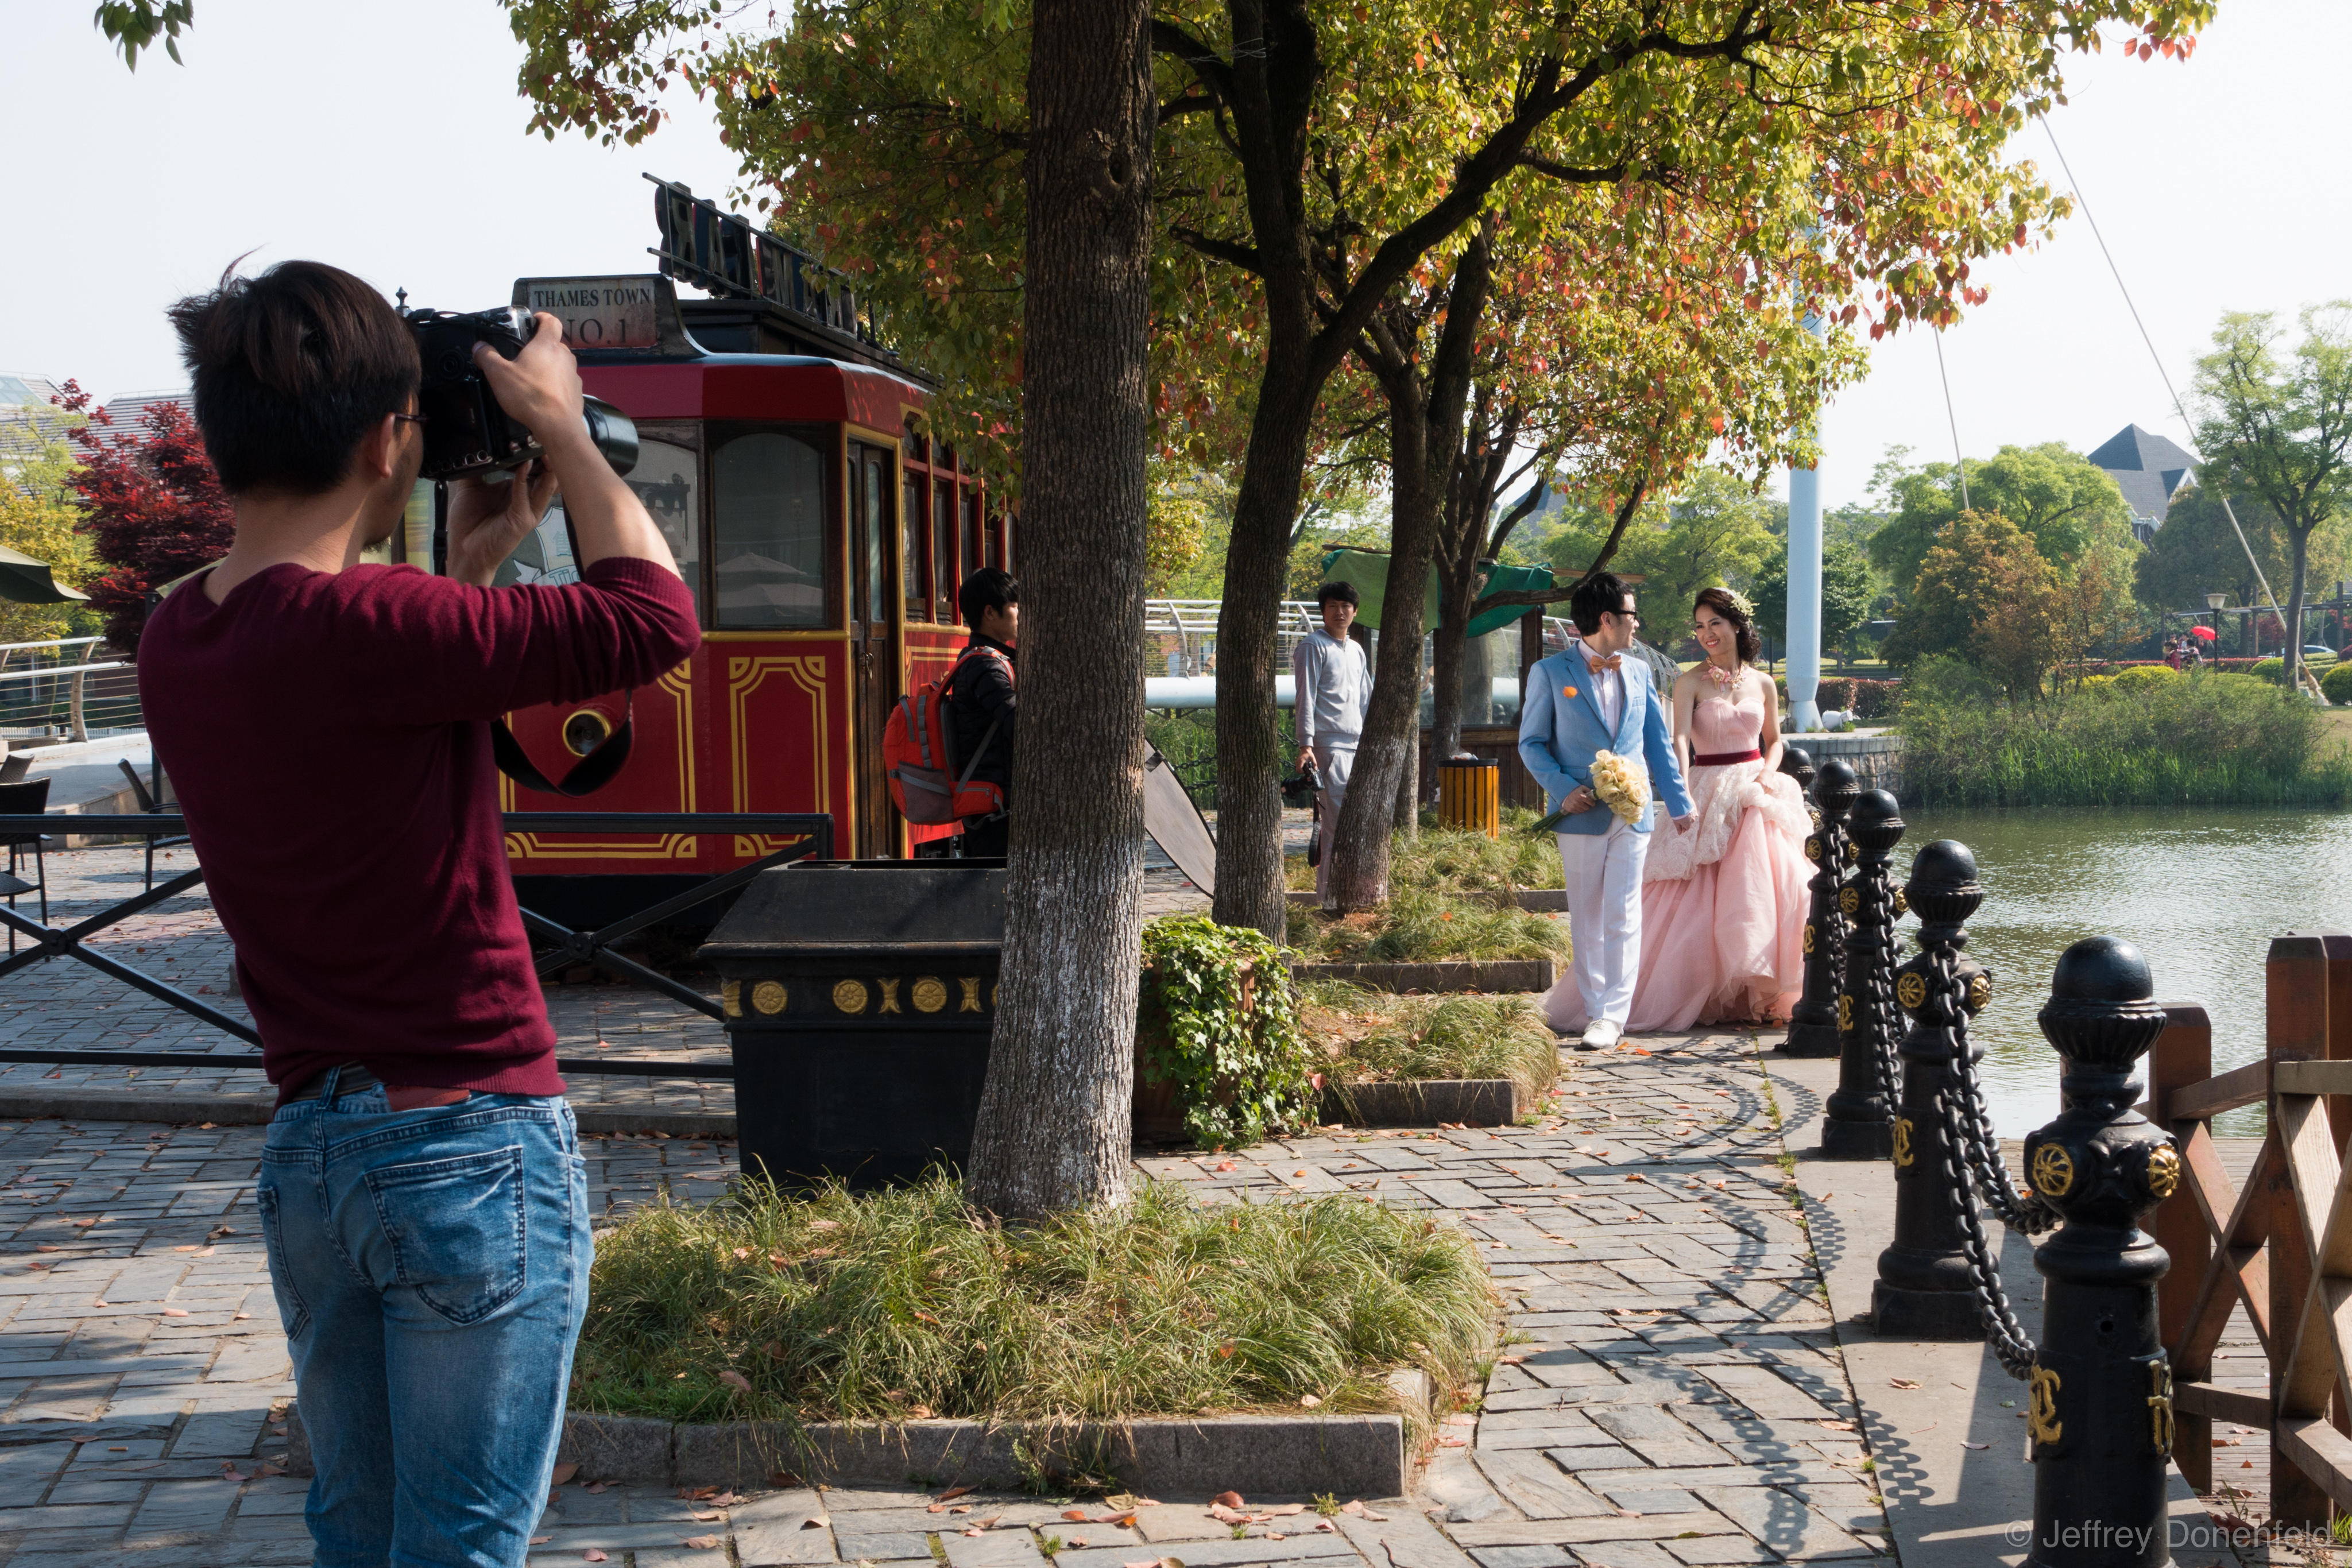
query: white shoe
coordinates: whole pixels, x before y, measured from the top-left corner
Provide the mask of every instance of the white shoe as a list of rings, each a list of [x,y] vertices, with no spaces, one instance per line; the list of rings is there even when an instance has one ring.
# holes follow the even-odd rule
[[[1604,1019],[1597,1019],[1588,1024],[1580,1043],[1582,1049],[1589,1051],[1608,1050],[1618,1044],[1622,1037],[1622,1027]]]

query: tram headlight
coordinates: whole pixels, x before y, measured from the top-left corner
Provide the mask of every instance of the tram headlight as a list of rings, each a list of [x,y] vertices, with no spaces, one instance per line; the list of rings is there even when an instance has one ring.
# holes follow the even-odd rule
[[[528,429],[507,414],[472,358],[475,345],[486,342],[509,360],[519,353],[537,325],[532,314],[510,307],[467,314],[418,308],[402,313],[415,337],[423,366],[418,409],[425,416],[423,476],[436,480],[512,470],[542,455]],[[590,436],[616,473],[625,476],[634,468],[639,453],[636,429],[628,415],[605,401],[587,395],[583,412]]]

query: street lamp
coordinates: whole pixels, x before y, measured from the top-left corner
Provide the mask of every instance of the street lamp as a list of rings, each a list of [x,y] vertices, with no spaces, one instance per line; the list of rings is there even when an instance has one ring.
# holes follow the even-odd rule
[[[2210,618],[2214,637],[2214,650],[2217,657],[2219,653],[2219,613],[2228,599],[2227,592],[2209,592],[2204,595],[2205,601],[2210,613]]]

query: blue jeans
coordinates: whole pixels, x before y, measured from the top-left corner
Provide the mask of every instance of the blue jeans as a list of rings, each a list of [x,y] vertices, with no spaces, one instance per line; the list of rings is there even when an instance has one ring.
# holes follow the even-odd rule
[[[319,1568],[458,1564],[499,1568],[523,1563],[550,1483],[576,1340],[585,1315],[592,1253],[585,1176],[572,1112],[561,1099],[480,1093],[451,1105],[390,1113],[381,1086],[339,1096],[285,1105],[268,1126],[257,1195],[274,1291],[291,1349],[299,1407],[317,1468],[305,1511]]]

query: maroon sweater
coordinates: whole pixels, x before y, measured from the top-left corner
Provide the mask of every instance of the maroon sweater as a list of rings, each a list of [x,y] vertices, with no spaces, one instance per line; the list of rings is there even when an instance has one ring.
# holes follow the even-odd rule
[[[406,567],[358,566],[335,575],[282,564],[248,578],[215,605],[197,580],[183,583],[149,618],[138,654],[139,685],[153,745],[181,803],[220,919],[235,944],[240,988],[264,1041],[265,1071],[282,1094],[332,1064],[358,1061],[385,1082],[534,1095],[562,1094],[551,1031],[508,872],[488,720],[521,706],[579,699],[648,683],[691,654],[700,640],[690,594],[675,575],[639,560],[608,558],[570,587],[471,588]]]

